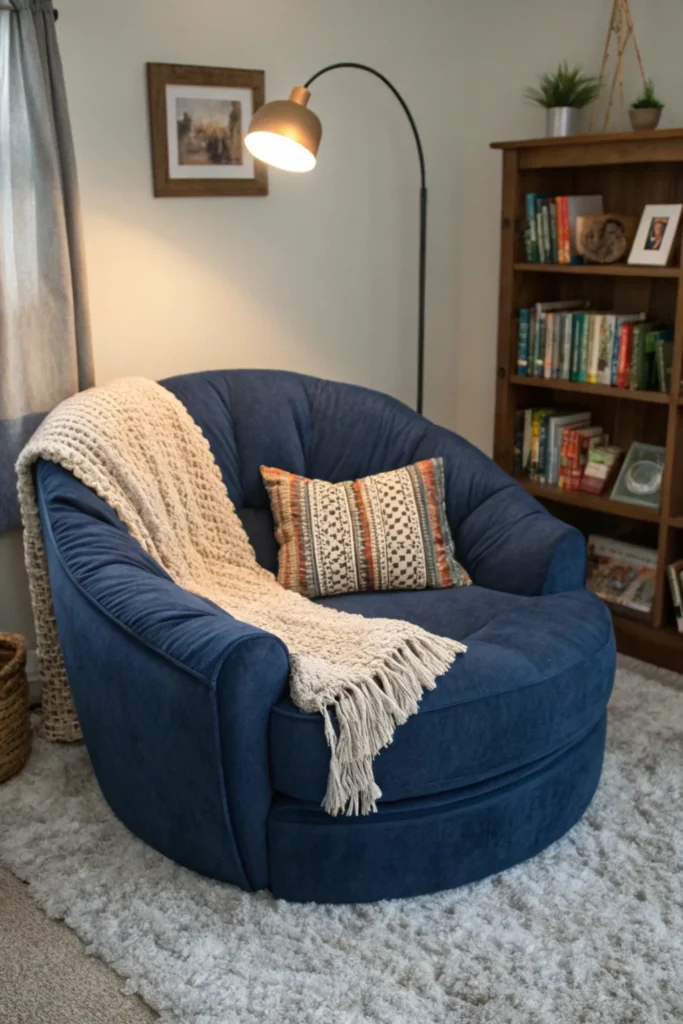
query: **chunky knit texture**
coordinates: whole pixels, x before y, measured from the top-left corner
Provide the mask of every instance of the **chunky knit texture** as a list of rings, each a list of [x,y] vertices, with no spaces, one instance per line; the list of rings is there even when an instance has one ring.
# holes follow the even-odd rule
[[[67,741],[81,737],[71,699],[54,616],[32,472],[33,464],[40,458],[59,463],[107,502],[145,551],[154,558],[180,587],[211,600],[238,619],[279,636],[290,653],[290,688],[292,700],[302,711],[322,713],[331,756],[328,786],[323,806],[331,814],[366,814],[374,810],[381,792],[373,779],[372,759],[392,741],[395,728],[416,713],[423,691],[435,688],[436,680],[466,648],[460,643],[435,636],[408,622],[369,618],[327,609],[281,587],[272,574],[259,566],[207,442],[183,405],[165,388],[143,378],[125,378],[67,399],[47,417],[18,459],[19,494],[25,533],[26,560],[37,631],[38,653],[43,681],[44,732],[48,738]]]

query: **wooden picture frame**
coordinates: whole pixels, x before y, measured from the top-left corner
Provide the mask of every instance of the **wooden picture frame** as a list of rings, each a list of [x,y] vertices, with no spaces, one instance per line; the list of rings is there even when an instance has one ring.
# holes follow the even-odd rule
[[[155,197],[242,196],[264,196],[268,194],[267,166],[253,158],[244,145],[244,136],[254,112],[264,103],[265,77],[264,71],[148,63],[147,71],[154,192]]]

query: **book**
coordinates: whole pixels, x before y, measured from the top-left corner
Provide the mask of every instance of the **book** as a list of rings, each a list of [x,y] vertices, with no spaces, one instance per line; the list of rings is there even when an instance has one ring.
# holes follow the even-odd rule
[[[617,388],[627,388],[629,384],[629,373],[631,366],[631,346],[633,342],[633,323],[626,323],[621,325],[621,329],[619,333],[619,367],[617,371]]]
[[[513,474],[516,478],[521,475],[524,431],[524,410],[517,410],[515,413],[515,431],[513,461]]]
[[[671,564],[667,567],[667,573],[676,620],[677,629],[679,633],[683,633],[683,559]]]
[[[573,310],[583,308],[587,303],[583,300],[557,300],[546,302],[538,302],[532,307],[530,329],[528,375],[533,376],[543,377],[545,369],[546,319],[546,313],[564,310]]]
[[[588,448],[587,460],[576,489],[594,494],[603,494],[610,485],[619,463],[623,455],[623,450],[617,446],[611,445],[598,445]]]
[[[636,390],[647,389],[650,375],[650,370],[645,336],[653,330],[653,324],[642,322],[634,325],[633,329],[631,359],[629,381],[629,387]]]
[[[547,241],[544,226],[543,209],[546,202],[546,196],[537,193],[535,198],[536,216],[536,228],[539,262],[544,263],[548,262],[546,244]]]
[[[542,376],[546,379],[552,378],[556,344],[556,338],[555,334],[556,326],[556,317],[554,311],[549,311],[545,314],[545,339],[543,369]]]
[[[569,312],[564,312],[559,314],[562,322],[562,326],[558,375],[561,380],[568,381],[571,376],[571,343],[573,339],[573,318],[574,314]]]
[[[574,381],[579,381],[579,375],[581,356],[581,345],[583,322],[586,314],[582,313],[572,313],[572,320],[571,359],[570,379]]]
[[[530,475],[532,427],[532,419],[533,409],[529,408],[524,410],[523,440],[522,445],[522,458],[521,475]]]
[[[550,229],[550,238],[551,262],[555,263],[559,263],[558,234],[557,211],[556,197],[549,197],[548,200],[549,225]]]
[[[568,195],[566,199],[567,205],[567,215],[569,242],[569,258],[567,262],[578,262],[582,259],[577,255],[576,240],[576,221],[578,216],[603,213],[603,202],[602,195]]]
[[[529,478],[537,480],[540,474],[540,466],[539,451],[540,443],[541,423],[542,417],[550,414],[553,410],[540,408],[531,410],[531,432],[529,462]]]
[[[529,335],[531,315],[531,309],[520,309],[518,316],[518,345],[517,372],[519,376],[527,376],[528,372],[529,346]]]
[[[577,427],[572,464],[572,474],[570,480],[570,490],[581,490],[580,484],[593,449],[606,443],[607,439],[602,426],[593,426]]]
[[[605,314],[601,316],[598,349],[597,383],[609,386],[611,381],[616,318],[615,314]]]
[[[591,415],[589,411],[582,410],[561,414],[551,414],[547,420],[547,435],[546,460],[543,468],[544,482],[553,486],[557,486],[559,481],[560,457],[562,438],[562,428],[590,424]]]
[[[583,317],[581,328],[580,343],[579,374],[577,379],[581,382],[587,382],[589,350],[589,344],[593,329],[593,313],[586,313]]]
[[[539,255],[536,224],[536,208],[535,204],[536,198],[536,193],[527,193],[525,197],[526,220],[525,241],[525,248],[526,258],[528,262],[539,262]]]
[[[558,214],[558,240],[559,252],[558,257],[560,263],[567,264],[571,262],[571,253],[568,208],[568,196],[564,195],[556,197],[556,203]]]
[[[596,313],[591,316],[591,321],[589,325],[589,334],[586,347],[586,382],[594,384],[598,383],[599,365],[602,330],[604,313]]]
[[[626,609],[644,617],[650,614],[654,599],[657,550],[591,534],[588,539],[588,565],[587,588],[608,603],[622,609]]]
[[[673,340],[670,332],[660,331],[655,343],[655,360],[657,375],[657,382],[660,392],[665,393],[669,393],[671,389],[671,382],[673,355]]]
[[[543,197],[541,205],[541,213],[542,223],[543,241],[544,263],[553,263],[552,254],[552,247],[550,219],[549,201],[547,197]]]

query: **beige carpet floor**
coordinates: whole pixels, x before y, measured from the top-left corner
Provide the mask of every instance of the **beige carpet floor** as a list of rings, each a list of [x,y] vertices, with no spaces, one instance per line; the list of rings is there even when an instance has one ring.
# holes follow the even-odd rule
[[[0,1024],[149,1024],[158,1018],[138,997],[122,995],[123,980],[99,959],[85,955],[83,943],[65,925],[48,919],[26,892],[27,887],[0,867]]]

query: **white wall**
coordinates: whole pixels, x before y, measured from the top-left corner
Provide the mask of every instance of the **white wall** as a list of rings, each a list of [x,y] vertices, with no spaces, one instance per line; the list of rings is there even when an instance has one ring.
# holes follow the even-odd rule
[[[476,0],[255,0],[238,4],[215,0],[60,0],[59,31],[81,179],[98,381],[123,374],[166,375],[199,369],[234,366],[282,367],[365,384],[413,401],[416,326],[417,168],[413,142],[402,112],[383,85],[356,71],[335,72],[315,84],[311,105],[323,119],[324,135],[317,169],[305,177],[271,171],[269,198],[156,199],[152,197],[144,62],[148,61],[264,68],[267,98],[281,97],[325,63],[345,59],[371,63],[390,77],[404,93],[420,126],[426,152],[429,192],[426,413],[490,451],[493,424],[500,156],[487,148],[490,140],[543,134],[543,114],[522,102],[523,88],[564,56],[597,72],[612,0]],[[678,0],[631,0],[645,64],[667,103],[663,125],[683,124],[678,52],[683,26],[683,7]],[[30,628],[18,560],[18,538],[0,536],[0,628]],[[627,70],[628,96],[638,85],[633,61]]]

